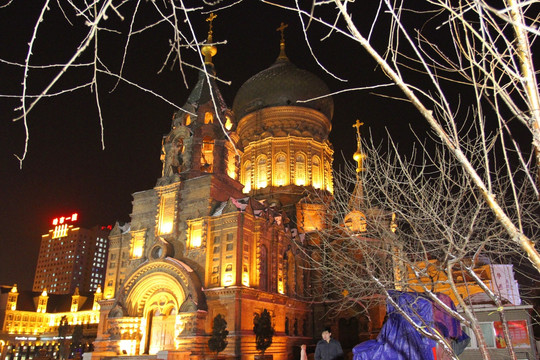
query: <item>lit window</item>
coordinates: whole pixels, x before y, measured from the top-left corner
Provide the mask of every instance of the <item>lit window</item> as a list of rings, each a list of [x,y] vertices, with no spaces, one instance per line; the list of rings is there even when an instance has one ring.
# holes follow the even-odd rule
[[[297,154],[296,158],[295,175],[295,184],[301,186],[306,184],[306,159],[304,155],[302,154]]]
[[[201,149],[201,157],[200,161],[201,167],[201,171],[204,172],[211,173],[213,170],[213,157],[214,143],[213,139],[208,137],[204,137]]]
[[[257,184],[257,188],[265,188],[267,185],[267,160],[266,156],[263,155],[258,158],[257,163],[257,169],[256,173],[257,177],[256,184]]]
[[[226,116],[226,121],[224,127],[225,125],[226,130],[231,130],[233,125],[232,121],[230,117],[231,116]]]
[[[275,169],[275,185],[279,186],[283,186],[287,184],[287,179],[286,158],[285,154],[281,153],[276,156]]]
[[[160,197],[159,218],[159,234],[167,234],[171,233],[173,229],[175,209],[176,203],[176,197],[175,193],[165,193]]]
[[[193,248],[200,247],[202,242],[202,224],[199,222],[200,223],[192,224],[190,234],[190,247]]]
[[[321,174],[321,170],[320,161],[319,157],[315,156],[312,161],[312,183],[313,187],[319,189],[322,187]]]
[[[213,114],[210,112],[206,112],[205,114],[204,123],[207,124],[212,124],[213,122],[213,118],[214,120]]]
[[[144,234],[134,234],[134,237],[132,238],[131,249],[131,258],[138,258],[142,257],[143,253],[145,238],[144,239]]]
[[[252,170],[252,166],[250,161],[247,161],[243,163],[242,180],[244,187],[243,192],[248,194],[251,190],[251,182]]]

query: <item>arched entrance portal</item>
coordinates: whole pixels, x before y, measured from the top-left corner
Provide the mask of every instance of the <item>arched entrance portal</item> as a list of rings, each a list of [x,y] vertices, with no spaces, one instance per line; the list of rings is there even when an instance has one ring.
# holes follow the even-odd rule
[[[118,300],[120,304],[124,303],[127,317],[139,318],[140,332],[135,351],[133,355],[140,354],[155,354],[161,350],[174,350],[182,328],[178,322],[181,316],[185,315],[187,307],[183,303],[194,303],[196,312],[202,304],[201,309],[205,309],[205,302],[201,290],[200,282],[194,271],[181,261],[170,258],[160,260],[147,263],[138,268],[127,280],[121,295]]]
[[[139,349],[139,353],[146,354],[155,354],[160,350],[170,350],[175,348],[174,340],[178,334],[175,333],[176,317],[179,308],[186,298],[184,290],[182,286],[174,276],[160,271],[156,271],[145,274],[137,281],[129,293],[127,298],[130,309],[135,316],[142,317],[144,333],[143,332]]]
[[[147,309],[145,310],[147,326],[146,331],[146,339],[144,353],[151,354],[155,354],[160,350],[167,350],[175,348],[174,340],[176,336],[175,330],[176,326],[177,305],[175,300],[169,293],[156,293],[147,303]]]

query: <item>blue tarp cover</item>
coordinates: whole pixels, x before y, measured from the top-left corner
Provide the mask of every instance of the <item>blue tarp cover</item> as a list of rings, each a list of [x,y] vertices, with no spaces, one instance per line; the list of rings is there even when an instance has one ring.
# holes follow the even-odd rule
[[[436,342],[422,335],[410,324],[403,318],[390,302],[387,302],[387,318],[376,341],[372,340],[357,345],[353,350],[353,360],[434,360],[432,348],[436,347]],[[389,294],[400,308],[412,318],[415,323],[421,326],[433,326],[433,305],[429,300],[416,293],[408,293],[393,291]]]

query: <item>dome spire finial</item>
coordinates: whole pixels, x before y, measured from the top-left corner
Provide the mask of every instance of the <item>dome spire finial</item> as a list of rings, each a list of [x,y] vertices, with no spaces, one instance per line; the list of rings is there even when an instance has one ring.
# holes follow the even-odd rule
[[[280,49],[280,53],[278,57],[278,59],[287,59],[287,57],[285,51],[285,42],[284,31],[288,26],[289,25],[282,22],[281,22],[280,26],[275,30],[281,32]]]
[[[365,124],[364,123],[357,119],[355,125],[354,123],[353,127],[356,128],[357,135],[357,149],[353,156],[353,159],[357,162],[357,166],[356,171],[358,173],[364,171],[363,165],[363,161],[365,157],[365,155],[362,151],[361,146],[361,140],[360,127]]]
[[[204,60],[206,64],[213,64],[212,61],[212,57],[216,55],[217,51],[217,49],[215,46],[211,45],[213,41],[213,21],[217,16],[217,15],[213,13],[212,12],[206,20],[209,24],[209,28],[207,40],[207,44],[202,47],[201,51],[204,56]]]

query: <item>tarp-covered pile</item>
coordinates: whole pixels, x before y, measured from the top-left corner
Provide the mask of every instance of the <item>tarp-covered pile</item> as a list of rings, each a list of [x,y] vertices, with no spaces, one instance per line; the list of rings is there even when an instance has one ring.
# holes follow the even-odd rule
[[[405,313],[419,326],[432,333],[434,328],[447,339],[453,345],[462,344],[454,349],[458,354],[468,342],[468,337],[462,331],[458,321],[453,318],[421,294],[393,291],[389,294],[398,306],[399,310],[395,308],[391,302],[387,301],[387,317],[379,335],[376,340],[371,340],[357,345],[353,350],[354,360],[436,360],[436,353],[441,354],[441,350],[436,352],[437,342],[423,335],[401,315],[400,311]],[[449,297],[441,294],[439,298],[451,308],[455,308],[453,303]]]

